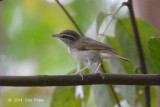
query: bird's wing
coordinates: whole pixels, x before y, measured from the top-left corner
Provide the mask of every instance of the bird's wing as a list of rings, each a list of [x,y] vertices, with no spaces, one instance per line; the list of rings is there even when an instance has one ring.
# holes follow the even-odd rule
[[[111,50],[109,51],[117,50],[115,49],[110,47],[103,43],[102,43],[90,38],[86,38],[85,36],[85,41],[81,40],[81,45],[75,47],[78,47],[78,50]]]

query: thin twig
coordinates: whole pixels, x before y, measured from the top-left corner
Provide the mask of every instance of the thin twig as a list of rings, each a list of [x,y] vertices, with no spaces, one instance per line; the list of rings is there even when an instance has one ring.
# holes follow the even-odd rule
[[[98,74],[91,74],[83,75],[83,81],[79,75],[59,75],[53,76],[49,75],[35,76],[0,76],[0,86],[22,86],[26,87],[39,86],[67,86],[84,85],[101,84],[108,84],[125,85],[148,85],[146,86],[153,85],[160,85],[160,75],[158,74],[111,74],[102,73]]]
[[[113,14],[112,16],[111,14],[111,20],[110,18],[109,22],[106,27],[103,33],[101,34],[104,35],[104,34],[108,28],[111,23],[113,19],[117,13],[121,8],[123,5],[121,5]]]
[[[118,106],[119,107],[121,107],[120,103],[118,102],[120,102],[118,97],[115,91],[113,86],[111,85],[109,85],[110,88],[115,99]],[[102,63],[101,68],[103,73],[107,73],[107,72],[104,67],[103,62]]]
[[[138,29],[137,26],[135,19],[135,16],[133,11],[132,0],[128,0],[128,2],[126,3],[128,7],[131,21],[132,25],[132,27],[135,39],[136,44],[139,57],[140,63],[140,67],[141,71],[143,74],[147,74],[147,72],[144,56],[143,51],[140,40],[139,35]],[[150,107],[151,106],[150,103],[150,90],[149,86],[146,86],[144,90],[145,90],[145,105],[146,107]]]
[[[70,20],[74,25],[79,32],[82,36],[84,35],[78,26],[69,13],[59,1],[60,0],[56,0],[56,1],[58,4],[62,9]]]

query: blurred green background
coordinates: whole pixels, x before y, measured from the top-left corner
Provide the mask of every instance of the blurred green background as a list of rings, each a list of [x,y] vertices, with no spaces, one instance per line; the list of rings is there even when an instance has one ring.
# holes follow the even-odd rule
[[[51,38],[50,35],[58,33],[66,29],[71,29],[77,31],[71,22],[54,0],[5,0],[0,2],[0,23],[1,21],[0,30],[0,75],[9,75],[13,76],[22,75],[67,75],[73,72],[76,72],[77,66],[79,62],[70,56],[62,42],[61,42],[55,38]],[[112,17],[106,14],[113,14],[120,6],[123,0],[119,1],[113,0],[59,0],[69,12],[85,35],[98,40],[118,49],[116,52],[121,55],[129,59],[130,63],[118,60],[110,59],[104,62],[105,64],[105,69],[110,73],[140,73],[139,69],[137,70],[139,66],[139,62],[130,21],[128,17],[128,12],[126,7],[122,7],[113,19],[111,24],[105,32],[105,36],[99,35],[103,33],[105,28],[108,24]],[[28,88],[16,87],[0,87],[0,107],[52,107],[118,107],[109,86],[107,85],[93,85],[91,86],[61,87],[32,87]],[[151,24],[141,19],[137,19],[137,22],[144,52],[149,73],[160,73],[160,59],[159,55],[160,41],[158,32]],[[136,107],[144,107],[144,97],[143,86],[126,86],[124,85],[120,86],[116,85],[114,88],[120,100],[122,107],[133,107],[137,105]],[[160,102],[158,95],[160,92],[158,87],[153,86],[151,89],[151,102],[154,107]],[[40,99],[44,102],[38,101],[33,99]],[[96,69],[89,69],[92,72]],[[92,68],[97,67],[94,64]]]

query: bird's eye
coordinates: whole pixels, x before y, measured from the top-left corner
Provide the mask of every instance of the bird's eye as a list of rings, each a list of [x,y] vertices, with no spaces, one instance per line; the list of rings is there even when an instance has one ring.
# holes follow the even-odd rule
[[[62,36],[62,38],[65,38],[65,36]]]
[[[67,35],[64,35],[60,37],[68,40],[73,40],[75,39],[71,36]]]

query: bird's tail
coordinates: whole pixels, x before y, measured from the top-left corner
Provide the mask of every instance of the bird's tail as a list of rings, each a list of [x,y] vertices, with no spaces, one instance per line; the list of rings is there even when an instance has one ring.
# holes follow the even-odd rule
[[[129,60],[121,56],[117,55],[116,54],[116,58],[117,58],[121,59],[125,61],[129,61]]]

